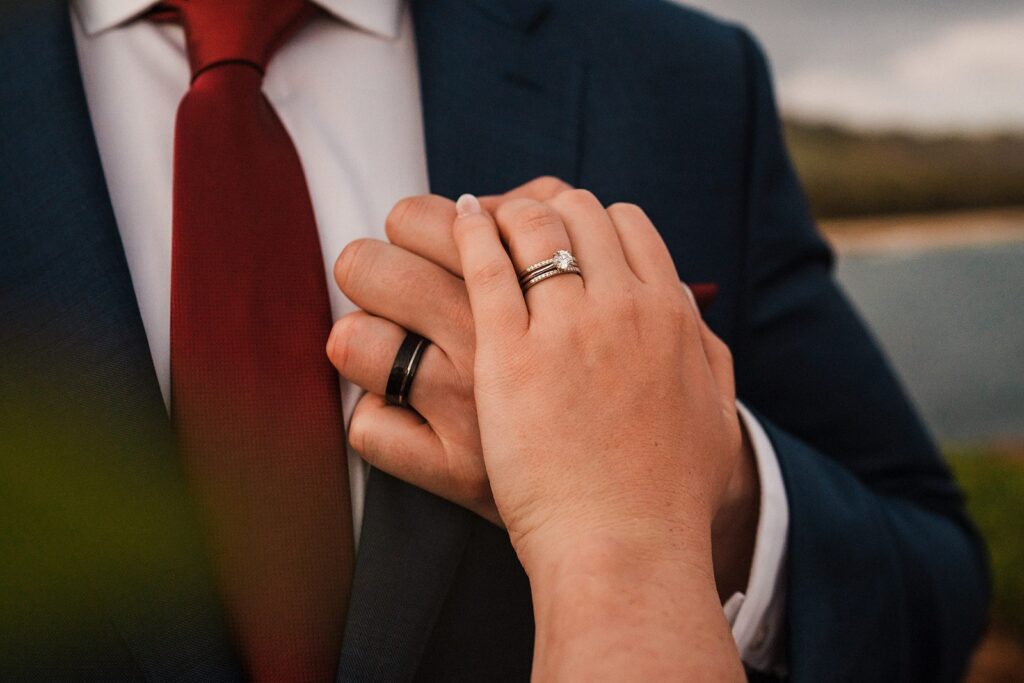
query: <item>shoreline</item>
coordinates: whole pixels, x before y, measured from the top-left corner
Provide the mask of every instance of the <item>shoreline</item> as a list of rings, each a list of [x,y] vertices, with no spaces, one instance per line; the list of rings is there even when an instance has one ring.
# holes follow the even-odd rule
[[[981,210],[946,212],[934,214],[918,214],[823,220],[819,222],[820,228],[833,248],[841,255],[866,255],[891,252],[898,253],[991,246],[1001,244],[1024,243],[1024,208],[1006,208]]]

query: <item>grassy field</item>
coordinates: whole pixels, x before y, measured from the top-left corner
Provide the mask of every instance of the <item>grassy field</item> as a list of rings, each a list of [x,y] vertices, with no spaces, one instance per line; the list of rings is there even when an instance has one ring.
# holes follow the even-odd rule
[[[965,135],[929,136],[906,133],[862,133],[828,125],[816,125],[790,121],[785,124],[785,132],[794,162],[805,184],[814,213],[819,218],[829,218],[914,212],[923,213],[964,209],[1024,206],[1024,134],[981,137]]]
[[[995,683],[1024,680],[1024,448],[990,448],[947,448],[948,459],[967,494],[969,510],[989,545],[993,578],[993,603],[991,615],[991,632],[976,656],[973,669],[968,679],[971,683]]]
[[[994,578],[994,593],[993,624],[1024,641],[1024,453],[1009,450],[964,448],[950,451],[948,459],[967,494],[970,512],[989,544]]]

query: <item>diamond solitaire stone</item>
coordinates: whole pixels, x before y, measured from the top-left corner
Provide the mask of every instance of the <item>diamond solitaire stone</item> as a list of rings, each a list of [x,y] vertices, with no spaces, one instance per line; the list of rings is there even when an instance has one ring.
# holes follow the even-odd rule
[[[553,265],[560,271],[565,272],[569,269],[573,262],[573,257],[570,252],[564,250],[560,250],[555,252],[552,258]]]

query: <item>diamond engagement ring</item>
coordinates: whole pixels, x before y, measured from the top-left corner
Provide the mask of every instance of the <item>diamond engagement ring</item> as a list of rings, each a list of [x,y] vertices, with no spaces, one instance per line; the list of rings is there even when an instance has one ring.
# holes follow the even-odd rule
[[[520,272],[518,276],[521,288],[524,293],[531,287],[544,280],[561,274],[576,274],[582,276],[578,263],[571,253],[565,250],[557,250],[552,257],[532,265]]]

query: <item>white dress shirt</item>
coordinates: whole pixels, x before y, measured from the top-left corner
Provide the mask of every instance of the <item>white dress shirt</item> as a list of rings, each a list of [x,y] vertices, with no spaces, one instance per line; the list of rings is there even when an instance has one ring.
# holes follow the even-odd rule
[[[323,11],[278,50],[268,64],[263,89],[292,138],[302,162],[319,231],[326,277],[331,283],[334,259],[348,242],[361,237],[385,238],[383,221],[398,198],[429,192],[414,35],[409,7],[401,0],[318,0]],[[161,390],[170,405],[170,316],[173,142],[176,109],[189,86],[190,73],[181,27],[170,23],[154,23],[140,17],[154,4],[153,0],[73,0],[72,23],[85,89],[105,176]],[[779,663],[775,637],[782,623],[781,579],[789,509],[774,450],[757,421],[740,409],[756,453],[761,485],[761,509],[749,587],[724,605],[744,661],[763,671]],[[360,533],[368,467],[355,452],[348,453],[356,542]],[[335,319],[356,309],[337,287],[330,288],[330,302]],[[342,380],[342,395],[346,425],[362,390]]]

